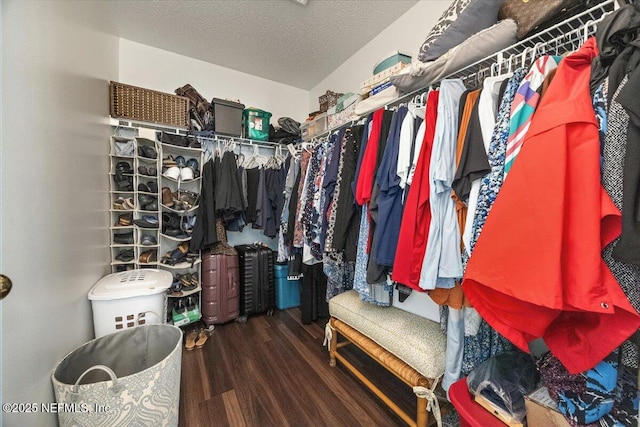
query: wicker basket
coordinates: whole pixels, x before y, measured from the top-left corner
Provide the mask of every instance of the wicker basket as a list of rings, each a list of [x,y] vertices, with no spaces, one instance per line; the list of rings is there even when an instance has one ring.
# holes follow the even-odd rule
[[[344,93],[338,93],[327,90],[327,92],[319,97],[320,111],[324,113],[331,107],[336,105],[338,100]]]
[[[189,126],[189,100],[188,98],[128,85],[112,81],[110,84],[110,115],[115,118],[125,118],[145,122],[162,124],[185,128]]]

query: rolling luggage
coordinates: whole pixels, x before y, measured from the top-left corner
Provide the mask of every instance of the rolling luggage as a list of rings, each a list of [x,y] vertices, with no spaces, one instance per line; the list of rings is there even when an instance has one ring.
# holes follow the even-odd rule
[[[201,304],[202,320],[206,325],[221,324],[239,318],[239,301],[240,283],[239,260],[237,255],[214,254],[209,250],[202,252],[202,300]]]
[[[275,306],[274,265],[274,258],[273,251],[269,248],[257,245],[240,245],[235,247],[238,253],[240,268],[240,315],[245,316],[266,312],[269,315],[273,314]]]

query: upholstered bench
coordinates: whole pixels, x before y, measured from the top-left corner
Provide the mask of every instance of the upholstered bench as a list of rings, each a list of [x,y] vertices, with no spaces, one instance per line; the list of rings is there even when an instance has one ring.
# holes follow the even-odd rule
[[[439,408],[433,390],[444,372],[445,362],[446,337],[442,332],[438,323],[394,307],[382,307],[363,302],[356,291],[351,290],[332,298],[329,302],[330,322],[327,329],[327,338],[329,338],[330,366],[335,367],[337,359],[410,426],[426,427],[428,423],[428,409],[432,409],[439,418]],[[372,383],[354,366],[339,353],[339,349],[350,344],[354,344],[385,368],[412,388],[417,397],[417,413],[414,419],[401,409],[387,396]],[[347,340],[338,344],[338,334],[342,335]]]

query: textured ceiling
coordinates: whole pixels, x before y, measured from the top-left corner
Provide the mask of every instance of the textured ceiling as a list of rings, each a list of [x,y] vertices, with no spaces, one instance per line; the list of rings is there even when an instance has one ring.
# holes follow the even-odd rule
[[[292,0],[210,0],[206,1],[111,1],[106,9],[109,21],[105,28],[119,37],[308,90],[314,86],[415,4],[418,0],[311,0],[304,6]]]

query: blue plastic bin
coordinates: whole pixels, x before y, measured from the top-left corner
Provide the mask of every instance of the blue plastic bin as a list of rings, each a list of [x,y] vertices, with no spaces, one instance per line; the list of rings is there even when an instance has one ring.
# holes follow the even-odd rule
[[[286,265],[275,265],[276,307],[281,310],[300,306],[300,280],[287,280],[288,266]]]

